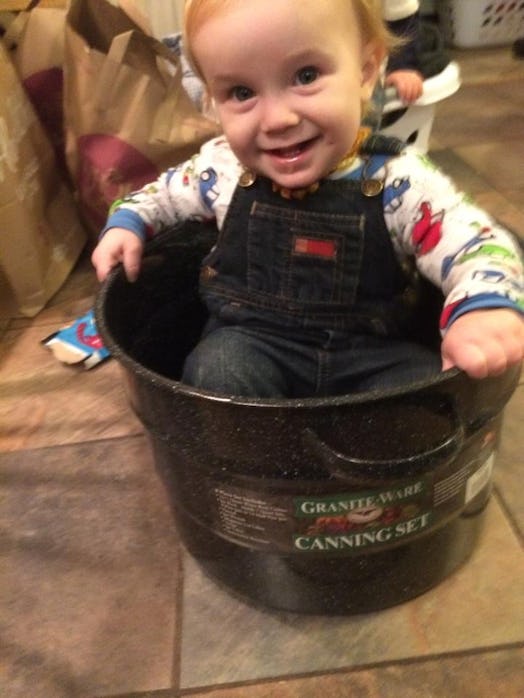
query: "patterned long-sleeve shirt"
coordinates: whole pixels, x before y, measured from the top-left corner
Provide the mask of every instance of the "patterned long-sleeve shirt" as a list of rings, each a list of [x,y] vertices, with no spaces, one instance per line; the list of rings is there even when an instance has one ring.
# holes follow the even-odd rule
[[[425,156],[407,147],[401,155],[389,159],[373,176],[384,181],[383,200],[385,221],[399,258],[414,257],[419,272],[442,290],[445,300],[440,322],[443,333],[458,316],[475,309],[505,307],[524,313],[524,270],[519,246],[512,236],[466,196]],[[215,220],[220,230],[243,168],[222,136],[206,143],[192,159],[163,173],[158,180],[114,203],[103,233],[112,227],[122,227],[133,231],[144,241],[162,229],[189,220]],[[331,177],[353,177],[363,163],[356,160],[348,171],[338,171]]]

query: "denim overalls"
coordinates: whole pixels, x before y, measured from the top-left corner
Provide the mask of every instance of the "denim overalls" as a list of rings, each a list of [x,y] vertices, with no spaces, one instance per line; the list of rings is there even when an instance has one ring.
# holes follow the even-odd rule
[[[410,277],[401,266],[384,221],[381,181],[372,179],[372,173],[403,148],[399,140],[373,135],[362,147],[369,156],[362,169],[350,178],[320,181],[319,189],[301,200],[286,199],[273,191],[270,180],[260,176],[247,186],[237,186],[216,245],[203,263],[200,290],[211,317],[200,344],[187,359],[182,380],[195,386],[221,393],[258,397],[299,397],[360,391],[416,380],[439,370],[438,358],[423,348],[401,340],[412,318]]]

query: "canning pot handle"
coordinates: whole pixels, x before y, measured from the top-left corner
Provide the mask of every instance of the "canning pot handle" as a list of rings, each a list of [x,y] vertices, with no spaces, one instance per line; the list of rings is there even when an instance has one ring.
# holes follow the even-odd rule
[[[329,445],[311,428],[306,428],[303,432],[305,444],[309,447],[320,457],[323,466],[332,477],[355,484],[364,483],[369,484],[373,481],[393,479],[426,472],[456,457],[462,448],[464,441],[464,429],[459,423],[453,432],[447,435],[440,443],[428,450],[403,458],[381,459],[367,459],[351,457],[334,449]]]

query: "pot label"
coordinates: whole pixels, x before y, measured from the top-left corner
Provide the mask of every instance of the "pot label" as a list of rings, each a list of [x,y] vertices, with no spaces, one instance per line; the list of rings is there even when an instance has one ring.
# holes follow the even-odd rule
[[[226,538],[254,547],[271,548],[281,551],[296,552],[349,551],[376,545],[392,544],[399,539],[419,534],[430,526],[434,518],[431,508],[431,494],[424,478],[404,483],[400,487],[331,496],[298,497],[251,492],[229,485],[222,485],[214,489],[216,508],[216,526]]]
[[[491,448],[488,456],[485,451],[479,456],[463,465],[439,476],[429,473],[414,479],[397,482],[379,488],[312,496],[268,492],[261,488],[255,491],[228,483],[214,483],[211,488],[211,505],[214,529],[227,539],[249,547],[284,553],[358,554],[365,550],[392,547],[424,534],[459,513],[481,492],[489,492],[493,468],[494,454]]]
[[[389,543],[422,531],[430,526],[433,518],[430,499],[428,502],[428,483],[424,478],[392,488],[355,493],[334,497],[294,499],[295,515],[300,530],[293,535],[293,548],[301,552],[348,550]]]

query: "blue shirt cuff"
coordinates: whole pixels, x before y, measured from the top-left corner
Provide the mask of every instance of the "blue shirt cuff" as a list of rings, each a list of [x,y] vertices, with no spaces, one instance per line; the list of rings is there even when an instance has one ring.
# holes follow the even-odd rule
[[[474,310],[478,310],[502,308],[509,308],[524,315],[524,308],[514,301],[507,297],[496,294],[481,294],[466,299],[455,308],[448,319],[446,325],[446,329],[459,317],[464,314]]]
[[[100,240],[110,228],[120,227],[136,234],[142,242],[146,242],[146,226],[144,222],[137,213],[128,209],[118,209],[108,217],[106,224],[100,234],[99,237]]]

